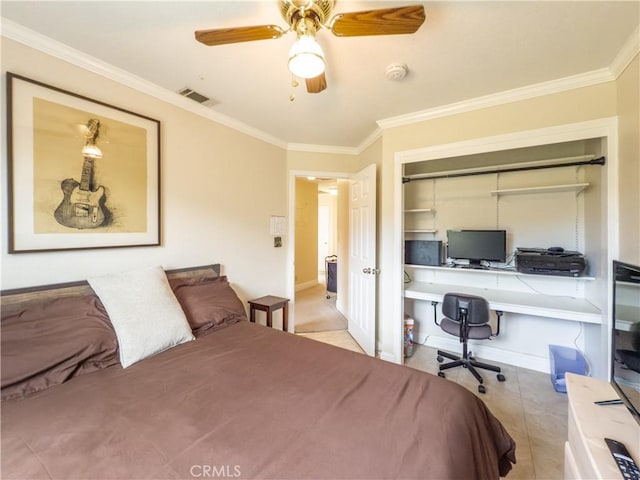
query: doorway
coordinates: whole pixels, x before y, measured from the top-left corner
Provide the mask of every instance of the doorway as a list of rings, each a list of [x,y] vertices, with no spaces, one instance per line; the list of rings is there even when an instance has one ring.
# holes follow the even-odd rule
[[[348,224],[345,218],[341,218],[340,206],[345,199],[340,198],[338,184],[347,180],[334,177],[303,176],[295,179],[296,192],[295,197],[295,293],[294,302],[295,333],[306,333],[347,331],[348,320],[340,306],[344,305],[341,284],[338,277],[339,260],[346,249],[338,239],[344,239],[346,235],[338,233]]]
[[[376,201],[377,187],[376,176],[377,166],[373,163],[357,173],[322,173],[289,171],[289,239],[287,251],[287,277],[289,297],[293,302],[289,315],[289,331],[295,332],[298,321],[296,317],[296,292],[304,283],[301,278],[302,266],[296,259],[302,248],[313,245],[316,260],[318,255],[317,250],[317,190],[314,200],[306,201],[297,199],[301,189],[309,185],[299,180],[310,176],[337,180],[338,226],[337,255],[338,259],[336,308],[347,320],[348,329],[343,331],[300,334],[305,336],[314,335],[316,340],[325,341],[318,337],[331,333],[338,333],[359,351],[371,356],[375,355],[377,293],[376,288],[378,274],[376,248]],[[315,228],[315,235],[304,246],[305,236],[296,234],[296,229],[305,223],[310,228]],[[315,212],[315,220],[305,220],[304,212]],[[314,259],[313,268],[317,272],[318,264]],[[316,277],[314,284],[319,285]],[[315,201],[315,206],[309,207]],[[337,344],[330,340],[326,342]]]

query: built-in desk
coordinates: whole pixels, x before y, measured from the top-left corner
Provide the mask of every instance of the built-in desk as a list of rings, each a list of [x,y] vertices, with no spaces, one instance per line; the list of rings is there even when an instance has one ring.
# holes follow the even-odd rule
[[[566,296],[559,296],[494,289],[489,289],[449,284],[418,282],[414,281],[405,285],[404,294],[405,298],[441,302],[445,293],[456,292],[481,296],[488,301],[491,309],[534,316],[561,319],[596,324],[602,324],[602,318],[600,310],[585,299]]]

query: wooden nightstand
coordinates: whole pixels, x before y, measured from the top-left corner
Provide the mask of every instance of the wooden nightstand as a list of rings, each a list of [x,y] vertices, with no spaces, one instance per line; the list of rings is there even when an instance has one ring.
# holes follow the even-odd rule
[[[288,322],[288,305],[289,299],[285,298],[270,295],[251,300],[248,302],[250,306],[250,321],[255,323],[255,311],[258,310],[266,312],[267,327],[272,327],[272,313],[282,308],[283,310],[283,331],[287,332]]]

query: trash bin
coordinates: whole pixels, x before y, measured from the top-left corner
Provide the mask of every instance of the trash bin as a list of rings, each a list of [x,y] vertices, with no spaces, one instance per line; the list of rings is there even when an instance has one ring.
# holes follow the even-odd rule
[[[414,352],[413,334],[414,324],[414,319],[409,316],[410,315],[405,314],[404,321],[404,357],[411,357]]]
[[[554,388],[557,392],[563,393],[567,393],[566,386],[565,373],[569,372],[584,375],[586,372],[586,364],[585,359],[581,352],[573,348],[554,345],[549,345],[550,374],[552,383]]]
[[[331,296],[330,293],[337,293],[337,256],[335,255],[325,257],[326,284],[326,298],[330,300]]]

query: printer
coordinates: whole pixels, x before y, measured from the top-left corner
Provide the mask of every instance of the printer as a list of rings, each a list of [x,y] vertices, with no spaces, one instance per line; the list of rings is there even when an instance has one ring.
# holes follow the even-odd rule
[[[587,265],[584,255],[575,251],[567,251],[558,247],[548,249],[534,248],[517,248],[516,253],[516,268],[519,273],[536,274],[579,277],[585,273]]]

